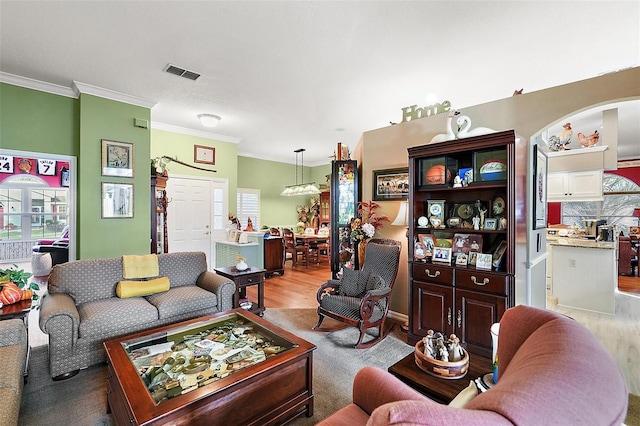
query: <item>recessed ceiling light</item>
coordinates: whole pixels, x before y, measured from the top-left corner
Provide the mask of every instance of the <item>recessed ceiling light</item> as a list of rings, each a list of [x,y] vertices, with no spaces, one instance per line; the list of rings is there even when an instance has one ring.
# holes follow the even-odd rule
[[[211,114],[199,114],[197,117],[199,118],[202,125],[206,127],[215,127],[221,119],[219,116]]]

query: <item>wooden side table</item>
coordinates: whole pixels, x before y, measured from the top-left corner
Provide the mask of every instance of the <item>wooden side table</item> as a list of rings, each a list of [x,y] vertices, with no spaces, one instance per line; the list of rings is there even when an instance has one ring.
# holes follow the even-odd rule
[[[474,354],[470,354],[469,368],[467,374],[463,377],[459,379],[445,379],[432,376],[419,369],[415,363],[414,353],[411,353],[395,364],[388,368],[389,372],[411,387],[423,394],[436,401],[443,404],[447,404],[465,388],[469,386],[469,382],[487,373],[492,372],[492,365],[490,359]]]
[[[25,378],[28,374],[28,369],[30,354],[30,346],[28,342],[28,332],[29,328],[28,323],[28,319],[32,306],[32,299],[24,300],[10,305],[5,305],[0,308],[0,320],[20,319],[24,322],[27,335],[27,353],[24,372],[23,373]]]
[[[243,271],[238,271],[235,266],[227,267],[214,268],[214,271],[218,274],[234,281],[236,288],[234,296],[234,308],[240,307],[240,298],[246,298],[246,287],[258,285],[258,299],[257,303],[253,302],[251,306],[248,310],[257,315],[262,316],[265,310],[264,303],[264,285],[266,269],[253,267],[250,267]]]

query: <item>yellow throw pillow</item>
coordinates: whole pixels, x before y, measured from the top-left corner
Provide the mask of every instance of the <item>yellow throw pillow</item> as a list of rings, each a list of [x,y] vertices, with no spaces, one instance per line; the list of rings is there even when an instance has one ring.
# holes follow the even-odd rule
[[[123,277],[126,279],[131,279],[157,277],[159,274],[159,268],[157,254],[151,254],[147,255],[122,255],[123,271]]]
[[[448,405],[455,408],[462,408],[474,398],[478,393],[477,387],[473,381],[470,381],[469,386],[461,391]]]
[[[121,281],[117,284],[116,291],[116,295],[120,298],[126,298],[143,296],[168,291],[170,287],[170,282],[168,277],[162,277],[147,281]]]

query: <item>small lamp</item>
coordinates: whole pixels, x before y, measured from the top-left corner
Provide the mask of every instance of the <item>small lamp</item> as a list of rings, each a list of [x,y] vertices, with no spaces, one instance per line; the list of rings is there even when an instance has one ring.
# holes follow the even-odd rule
[[[403,201],[400,205],[400,207],[397,215],[393,222],[392,221],[391,225],[398,226],[408,226],[408,201]]]
[[[640,208],[634,208],[633,215],[634,217],[638,218],[638,226],[640,226]]]

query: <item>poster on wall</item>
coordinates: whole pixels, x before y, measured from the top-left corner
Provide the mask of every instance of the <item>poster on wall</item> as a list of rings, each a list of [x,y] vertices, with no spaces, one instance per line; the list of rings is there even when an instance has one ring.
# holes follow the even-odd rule
[[[69,187],[69,162],[46,159],[29,158],[0,154],[0,184],[27,184],[39,186],[45,186],[53,188],[60,187]]]

